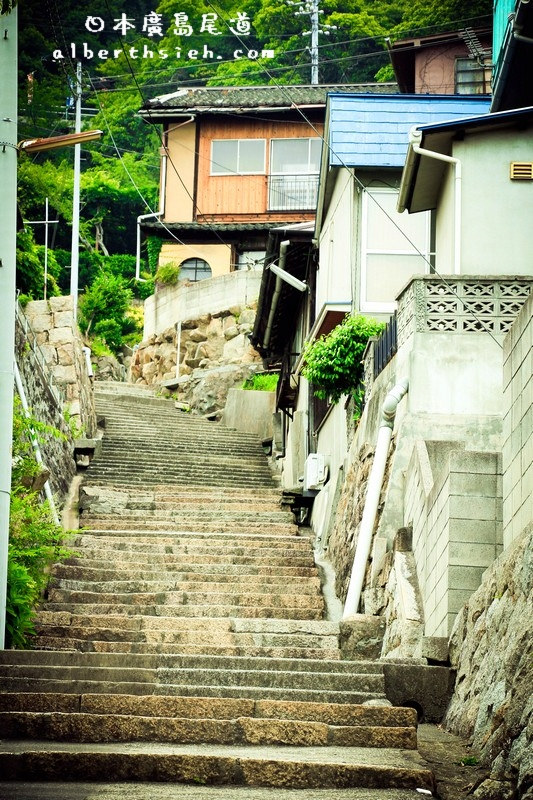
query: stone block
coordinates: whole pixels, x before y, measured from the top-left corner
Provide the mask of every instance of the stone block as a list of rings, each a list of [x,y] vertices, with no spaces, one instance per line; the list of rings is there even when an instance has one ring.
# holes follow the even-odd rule
[[[59,361],[58,352],[56,348],[47,344],[41,345],[41,350],[45,359],[47,365],[51,366],[61,362]]]
[[[418,711],[419,721],[439,723],[443,718],[453,690],[454,680],[454,675],[451,670],[443,666],[424,666],[419,664],[399,663],[390,663],[385,660],[383,666],[385,685],[385,694],[394,706],[405,706],[414,708]]]
[[[239,334],[226,343],[223,350],[223,357],[226,361],[230,361],[233,359],[237,359],[242,360],[242,357],[248,345],[248,343],[243,334]]]
[[[60,328],[63,327],[71,327],[74,322],[74,318],[73,313],[70,309],[69,311],[63,311],[57,312],[53,314],[53,321],[54,327]]]
[[[49,332],[49,343],[57,346],[72,345],[74,338],[74,333],[71,327],[52,328]]]
[[[226,340],[230,340],[238,336],[239,334],[239,329],[237,325],[232,325],[225,328],[224,332],[224,336]]]
[[[63,345],[57,348],[56,352],[56,356],[57,362],[62,366],[70,366],[74,364],[74,355],[73,348],[68,346]]]
[[[253,309],[249,308],[244,308],[239,317],[239,324],[248,324],[253,326],[256,317],[256,313]]]
[[[33,327],[33,318],[38,315],[50,313],[50,306],[48,300],[38,300],[36,301],[31,301],[26,305],[25,313]]]
[[[67,366],[55,365],[57,366],[52,367],[52,371],[57,383],[62,384],[74,383],[77,379],[75,368],[73,365]]]
[[[208,336],[198,328],[195,329],[190,332],[190,341],[194,343],[205,342]]]
[[[356,614],[340,623],[340,632],[339,639],[342,658],[349,660],[363,660],[380,658],[385,630],[385,618],[360,614]]]
[[[72,297],[69,295],[65,295],[63,296],[51,297],[48,302],[49,302],[50,308],[54,313],[72,311],[73,306]]]
[[[433,662],[439,662],[443,664],[447,663],[449,658],[448,641],[447,637],[423,637],[421,644],[421,657]]]
[[[52,316],[50,313],[43,313],[30,317],[30,323],[33,331],[37,334],[48,331],[53,327]]]

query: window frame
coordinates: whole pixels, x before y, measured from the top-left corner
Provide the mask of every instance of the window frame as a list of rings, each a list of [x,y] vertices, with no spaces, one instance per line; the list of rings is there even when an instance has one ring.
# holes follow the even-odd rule
[[[274,137],[270,139],[270,157],[269,174],[272,175],[318,175],[320,172],[320,154],[319,156],[317,170],[310,170],[309,167],[310,161],[311,141],[321,141],[321,137],[318,136],[314,137]],[[308,171],[299,173],[283,171],[274,171],[272,168],[274,144],[277,142],[283,142],[286,141],[299,141],[297,142],[307,141],[308,145]]]
[[[397,301],[374,301],[366,299],[368,286],[367,277],[369,255],[404,256],[417,256],[417,252],[412,249],[387,249],[383,247],[379,249],[369,248],[368,243],[369,206],[375,202],[369,198],[369,194],[376,195],[385,194],[398,196],[400,190],[383,187],[370,187],[364,191],[362,197],[361,222],[360,278],[360,291],[359,304],[361,312],[386,313],[393,314],[397,307]],[[431,272],[430,265],[434,264],[435,254],[432,250],[432,232],[431,223],[432,217],[431,212],[419,212],[426,215],[425,236],[425,246],[421,251],[424,258],[425,275]],[[401,225],[401,219],[397,222]]]
[[[266,175],[266,145],[267,139],[261,138],[250,137],[252,138],[228,139],[212,139],[210,150],[210,175],[218,177],[229,177],[241,175]],[[243,171],[239,170],[240,150],[240,146],[241,142],[261,142],[263,146],[262,159],[263,165],[261,170]],[[237,159],[236,170],[229,172],[223,172],[215,171],[218,165],[214,158],[214,145],[220,142],[226,143],[229,142],[237,142]]]
[[[212,268],[210,264],[204,259],[200,257],[196,256],[192,256],[183,260],[180,264],[180,273],[178,277],[178,284],[181,280],[183,282],[187,280],[193,283],[199,282],[203,280],[207,280],[213,276]],[[195,262],[194,271],[194,278],[187,277],[181,278],[181,271],[184,265],[188,265],[186,264],[193,261]],[[198,262],[203,262],[201,263],[206,264],[210,271],[210,275],[200,278],[196,277],[198,273]]]

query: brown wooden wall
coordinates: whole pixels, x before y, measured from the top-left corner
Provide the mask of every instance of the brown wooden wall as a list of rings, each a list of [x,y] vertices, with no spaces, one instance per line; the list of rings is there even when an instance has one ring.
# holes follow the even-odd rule
[[[267,120],[252,118],[244,119],[225,116],[209,120],[202,120],[199,127],[197,187],[197,220],[238,221],[257,221],[259,214],[262,221],[300,220],[314,215],[291,212],[272,212],[267,215],[267,178],[270,168],[270,140],[274,138],[304,138],[313,137],[323,133],[323,123],[313,122],[313,127],[304,121]],[[266,139],[266,175],[221,176],[210,176],[210,156],[212,139],[230,139],[242,139],[253,138]]]

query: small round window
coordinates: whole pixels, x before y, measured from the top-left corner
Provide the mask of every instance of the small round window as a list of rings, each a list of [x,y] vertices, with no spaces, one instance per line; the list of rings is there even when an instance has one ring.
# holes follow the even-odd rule
[[[188,281],[197,282],[211,277],[212,273],[210,265],[204,260],[197,258],[191,258],[182,262],[180,266],[179,281]]]

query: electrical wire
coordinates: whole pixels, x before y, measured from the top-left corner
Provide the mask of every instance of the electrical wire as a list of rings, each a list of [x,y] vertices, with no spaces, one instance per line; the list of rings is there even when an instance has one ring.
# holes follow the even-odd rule
[[[355,170],[351,170],[339,154],[334,151],[332,146],[326,140],[300,107],[293,100],[293,104],[301,115],[308,123],[322,141],[329,153],[335,155],[342,167],[348,170],[353,177],[355,183],[361,191],[366,193],[415,251],[447,287],[450,292],[462,303],[463,307],[469,311],[479,324],[501,348],[503,347],[483,321],[479,317],[475,312],[470,304],[465,299],[460,297],[453,287],[445,277],[439,273],[429,259],[418,247],[396,221],[368,190],[365,185],[355,173]],[[288,99],[291,99],[290,94],[285,86],[276,84],[278,89],[285,93]],[[211,0],[206,0],[207,4],[216,12],[220,12]],[[245,44],[240,40],[243,45]]]

